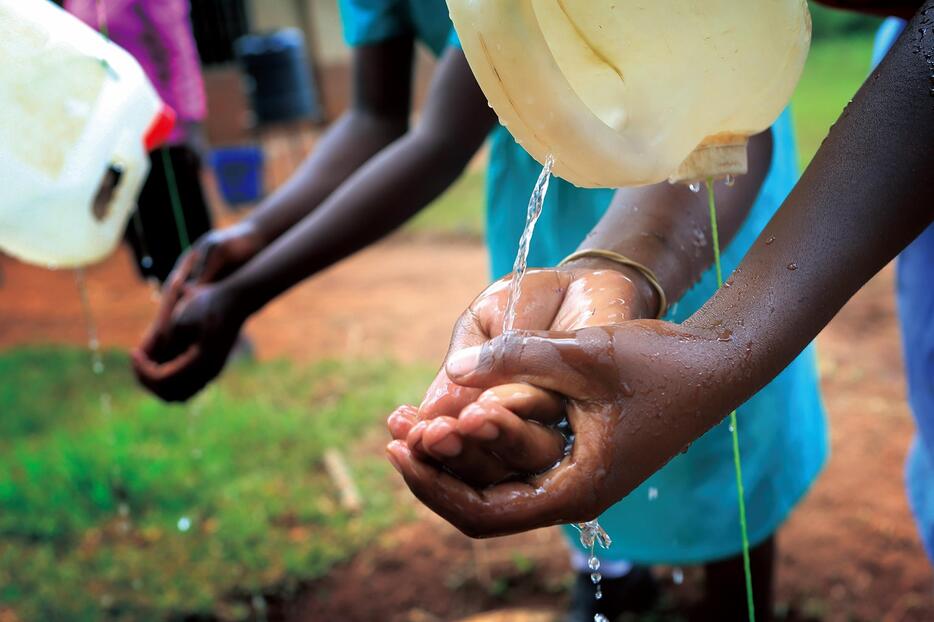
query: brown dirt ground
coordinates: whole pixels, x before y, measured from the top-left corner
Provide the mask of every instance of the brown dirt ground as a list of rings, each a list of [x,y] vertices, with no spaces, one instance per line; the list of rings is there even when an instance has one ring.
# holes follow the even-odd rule
[[[888,267],[855,297],[819,338],[823,389],[831,420],[833,456],[823,476],[780,534],[780,555],[777,601],[791,619],[862,620],[934,620],[934,579],[914,528],[903,490],[903,459],[913,432],[905,391],[893,296],[893,270]],[[299,362],[322,357],[392,356],[404,361],[440,361],[454,318],[485,283],[485,255],[478,242],[395,237],[302,284],[263,311],[248,327],[262,359],[284,356]],[[299,601],[277,608],[288,620],[375,620],[419,622],[454,619],[492,609],[531,607],[553,612],[562,605],[568,576],[563,545],[553,530],[475,545],[423,510],[418,521],[387,534],[374,546],[310,587]],[[35,343],[83,343],[86,339],[72,273],[31,268],[0,256],[0,349]],[[88,272],[90,297],[105,348],[133,346],[154,310],[151,291],[134,277],[127,254],[123,251]],[[683,587],[665,581],[669,595],[660,614],[684,609],[697,591],[697,572],[689,570]],[[414,321],[414,332],[400,328]],[[402,502],[415,502],[400,491]],[[528,616],[496,619],[533,620]]]

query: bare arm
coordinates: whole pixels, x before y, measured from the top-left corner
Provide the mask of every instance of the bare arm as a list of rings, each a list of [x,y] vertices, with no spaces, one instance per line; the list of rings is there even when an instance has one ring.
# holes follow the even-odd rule
[[[460,50],[450,48],[439,64],[422,117],[417,127],[373,158],[357,171],[312,214],[221,284],[247,313],[251,313],[296,283],[388,234],[442,193],[461,173],[483,142],[495,119]]]
[[[288,181],[258,207],[248,220],[260,235],[263,245],[269,244],[325,201],[333,191],[374,155],[403,135],[408,129],[414,43],[411,37],[402,37],[353,49],[353,94],[350,108],[325,132],[310,155]]]
[[[685,185],[662,183],[642,188],[618,190],[610,209],[582,243],[579,249],[600,248],[617,252],[652,269],[671,303],[677,301],[713,263],[713,252],[707,203],[706,192],[694,193]],[[769,130],[749,139],[749,171],[728,189],[717,183],[718,217],[721,245],[725,246],[740,228],[756,199],[770,167],[773,143]],[[658,309],[657,294],[639,272],[601,259],[586,258],[571,262],[569,268],[611,268],[620,270],[638,284],[647,310]]]
[[[641,320],[565,333],[532,333],[496,338],[447,360],[447,376],[463,386],[483,388],[509,382],[528,382],[567,396],[568,416],[576,434],[573,451],[558,467],[527,482],[515,482],[477,490],[420,460],[398,441],[388,447],[390,458],[419,498],[466,533],[481,537],[560,523],[590,520],[621,498],[772,379],[807,345],[856,291],[934,220],[934,204],[929,189],[934,170],[934,98],[931,94],[934,51],[934,2],[928,0],[875,73],[868,79],[830,133],[806,173],[732,277],[732,283],[682,325]]]
[[[469,69],[462,51],[451,49],[440,62],[419,125],[373,157],[351,175],[313,211],[227,277],[213,284],[192,285],[184,283],[197,257],[193,255],[183,261],[164,296],[162,310],[146,340],[133,358],[138,380],[163,399],[182,400],[193,395],[220,372],[243,322],[256,310],[297,283],[388,234],[440,194],[457,178],[484,140],[495,119]],[[282,212],[294,215],[302,208],[299,189],[288,197],[296,203]]]

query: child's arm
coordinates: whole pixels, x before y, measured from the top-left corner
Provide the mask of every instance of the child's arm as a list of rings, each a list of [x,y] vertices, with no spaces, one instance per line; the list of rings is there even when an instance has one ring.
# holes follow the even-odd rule
[[[292,226],[320,206],[335,189],[378,152],[404,135],[408,129],[414,43],[411,37],[404,36],[374,44],[352,48],[352,101],[346,112],[323,133],[312,152],[289,179],[245,218],[235,225],[210,232],[197,241],[189,253],[198,256],[190,270],[172,275],[183,281],[191,279],[201,283],[214,282],[224,277],[248,261]]]
[[[524,411],[515,412],[510,405],[487,403],[479,390],[453,384],[442,369],[430,388],[417,414],[421,422],[410,421],[417,413],[408,406],[398,409],[388,421],[394,439],[405,441],[415,456],[441,463],[465,481],[480,485],[497,481],[512,473],[536,473],[562,458],[560,435],[528,421]],[[609,211],[580,247],[613,250],[652,268],[675,302],[713,261],[705,194],[698,195],[685,187],[663,184],[640,189],[619,191]],[[640,272],[605,259],[586,257],[552,270],[530,272],[524,280],[516,328],[571,331],[590,326],[604,326],[657,315],[659,302],[655,291]],[[721,229],[727,242],[744,221],[771,164],[772,140],[768,131],[750,140],[750,172],[732,187],[721,190]],[[500,333],[508,279],[483,292],[459,321],[451,346],[451,353],[479,344]],[[484,439],[483,430],[499,429],[503,434]],[[533,403],[547,400],[548,393],[540,391]],[[512,460],[503,457],[504,447],[522,448],[508,453]]]
[[[221,371],[234,338],[246,318],[296,283],[390,233],[446,189],[459,176],[496,121],[460,50],[450,49],[439,64],[419,125],[373,157],[340,184],[337,173],[326,177],[340,188],[327,196],[322,205],[222,282],[190,291],[183,306],[174,311],[171,323],[158,329],[135,355],[135,368],[142,383],[159,396],[171,400],[187,399]],[[307,172],[287,190],[288,202],[298,208],[311,187],[323,189]],[[345,172],[353,168],[349,159],[338,150],[320,164],[322,170]],[[169,292],[169,305],[179,295]],[[180,279],[174,280],[177,286],[186,287]],[[342,135],[350,142],[350,129]]]
[[[876,72],[872,74],[827,137],[804,176],[735,273],[731,283],[683,325],[637,320],[617,327],[586,329],[574,335],[537,334],[508,340],[495,339],[480,348],[461,351],[446,362],[450,378],[466,386],[481,387],[516,381],[531,383],[567,395],[576,438],[573,455],[543,477],[478,492],[413,457],[407,447],[396,442],[388,447],[391,459],[419,498],[470,535],[487,535],[529,529],[543,525],[591,519],[622,497],[772,379],[810,342],[853,293],[934,220],[930,184],[934,171],[934,97],[931,93],[934,3],[928,0]]]

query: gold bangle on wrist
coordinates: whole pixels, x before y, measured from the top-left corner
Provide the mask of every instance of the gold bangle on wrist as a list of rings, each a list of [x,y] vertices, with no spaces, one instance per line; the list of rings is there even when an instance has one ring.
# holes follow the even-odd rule
[[[575,260],[589,257],[605,259],[634,269],[642,274],[657,294],[659,299],[659,308],[655,319],[661,319],[667,313],[667,297],[654,272],[646,266],[621,254],[605,249],[583,249],[569,255],[558,264],[559,267]]]

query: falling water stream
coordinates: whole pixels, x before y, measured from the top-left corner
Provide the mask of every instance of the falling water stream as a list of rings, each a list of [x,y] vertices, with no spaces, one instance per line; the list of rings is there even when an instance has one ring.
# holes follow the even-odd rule
[[[525,227],[520,238],[518,250],[513,269],[506,309],[504,313],[502,331],[505,335],[514,329],[516,317],[516,306],[521,293],[522,280],[526,272],[529,249],[535,226],[541,214],[548,188],[554,161],[553,157],[549,155],[535,184],[528,205]],[[588,566],[591,571],[590,577],[595,587],[595,599],[602,599],[600,562],[595,553],[596,543],[605,549],[610,547],[612,540],[596,519],[591,521],[574,525],[580,531],[580,541],[583,547],[589,551]],[[607,618],[599,613],[594,616],[594,622],[607,622]]]
[[[74,272],[76,286],[78,290],[88,339],[88,346],[91,356],[91,368],[94,374],[99,375],[103,374],[105,369],[101,353],[97,327],[93,314],[90,303],[85,273],[83,269],[77,268]]]
[[[553,158],[550,154],[546,159],[544,167],[535,184],[528,204],[525,228],[520,238],[518,251],[515,260],[506,309],[504,313],[502,331],[504,335],[514,329],[516,310],[516,305],[521,294],[521,282],[527,270],[527,262],[531,239],[537,222],[541,214],[545,197],[547,192],[554,162]]]

